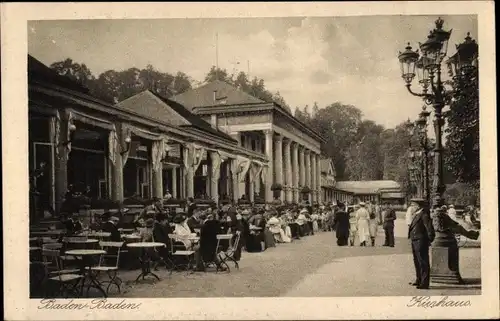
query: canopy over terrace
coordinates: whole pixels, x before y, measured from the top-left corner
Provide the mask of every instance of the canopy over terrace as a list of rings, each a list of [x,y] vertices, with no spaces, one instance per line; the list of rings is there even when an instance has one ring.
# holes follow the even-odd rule
[[[397,204],[404,203],[404,194],[399,183],[391,180],[376,180],[374,181],[337,181],[335,187],[335,192],[339,194],[346,193],[352,195],[354,199],[361,201],[368,201],[380,203],[387,202]]]
[[[321,202],[321,182],[320,164],[321,143],[325,143],[322,137],[297,119],[281,106],[273,102],[266,102],[222,81],[217,80],[175,96],[172,99],[182,104],[211,124],[215,128],[219,129],[227,133],[237,140],[240,146],[267,156],[269,165],[262,185],[257,179],[254,188],[256,195],[268,202],[273,201],[273,193],[270,187],[281,188],[280,199],[292,203],[300,202],[300,191],[307,186],[311,191],[308,199],[312,202]]]
[[[169,108],[168,117],[158,118],[158,115],[145,113],[141,108],[148,108],[143,105],[137,110],[110,105],[90,95],[88,89],[66,77],[62,76],[32,57],[28,55],[29,121],[29,147],[32,190],[39,193],[43,209],[51,208],[59,211],[69,188],[81,185],[82,192],[93,198],[123,201],[125,188],[144,196],[162,196],[164,184],[162,176],[164,162],[175,158],[183,174],[167,186],[178,191],[179,196],[194,196],[194,175],[202,161],[208,161],[210,178],[206,185],[211,187],[204,192],[217,199],[220,165],[226,162],[235,182],[251,180],[265,172],[267,161],[266,157],[240,147],[230,137],[212,129],[208,124],[177,104],[172,108],[165,101],[163,107]],[[138,161],[135,167],[136,179],[132,186],[124,186],[124,171],[133,172],[127,168],[128,161],[133,159]],[[233,188],[228,191],[238,198],[240,192]],[[146,94],[157,100],[162,100],[150,92]],[[40,207],[31,212],[43,213]],[[168,156],[177,151],[178,157]]]

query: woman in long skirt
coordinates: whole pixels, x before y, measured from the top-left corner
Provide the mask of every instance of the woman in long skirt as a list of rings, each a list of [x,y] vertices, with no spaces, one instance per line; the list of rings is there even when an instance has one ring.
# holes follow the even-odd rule
[[[370,239],[369,222],[370,218],[369,217],[369,212],[366,210],[364,202],[359,202],[360,207],[356,212],[357,227],[360,246],[366,246],[366,242]]]

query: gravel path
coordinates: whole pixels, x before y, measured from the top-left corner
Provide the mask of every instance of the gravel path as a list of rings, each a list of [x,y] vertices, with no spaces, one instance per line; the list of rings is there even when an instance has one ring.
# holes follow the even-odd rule
[[[411,253],[407,238],[396,238],[396,246],[392,248],[379,246],[383,243],[383,231],[379,231],[376,247],[338,247],[335,243],[334,232],[321,232],[317,235],[305,237],[290,244],[278,244],[276,248],[271,248],[261,253],[243,253],[239,271],[231,267],[231,273],[216,273],[212,271],[204,273],[197,273],[189,275],[181,272],[174,272],[171,276],[162,268],[157,274],[163,279],[158,282],[148,282],[136,284],[130,281],[138,275],[139,271],[126,271],[121,273],[121,277],[126,283],[125,291],[119,297],[272,297],[284,295],[306,276],[314,273],[324,265],[346,257],[354,257]]]

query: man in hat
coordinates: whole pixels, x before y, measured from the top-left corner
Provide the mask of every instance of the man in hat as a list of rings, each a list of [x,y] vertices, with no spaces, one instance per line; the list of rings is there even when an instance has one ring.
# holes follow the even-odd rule
[[[409,227],[409,236],[412,246],[412,251],[416,274],[416,280],[410,284],[415,286],[419,289],[428,289],[430,281],[429,247],[433,241],[435,236],[435,232],[432,223],[427,203],[424,199],[419,198],[417,199],[412,199],[412,203],[414,203],[415,211],[414,215]]]
[[[337,240],[337,246],[344,246],[348,245],[349,231],[350,224],[349,221],[349,216],[345,210],[345,205],[339,202],[338,207],[339,210],[335,213],[333,224]]]
[[[385,234],[385,240],[383,246],[385,246],[394,247],[395,243],[394,230],[394,222],[396,219],[396,214],[393,208],[391,208],[388,203],[384,204],[384,209],[382,210],[383,220],[383,227]]]

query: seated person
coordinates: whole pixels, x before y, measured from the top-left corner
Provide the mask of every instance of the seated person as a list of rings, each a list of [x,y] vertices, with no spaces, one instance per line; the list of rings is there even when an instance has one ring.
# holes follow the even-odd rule
[[[153,240],[153,229],[155,221],[151,218],[148,218],[145,222],[145,227],[141,229],[140,230],[139,234],[142,242],[152,242]]]
[[[206,220],[203,225],[201,229],[200,240],[200,245],[201,259],[206,263],[213,262],[218,266],[220,270],[224,271],[227,269],[220,266],[220,260],[217,255],[217,243],[218,245],[217,236],[221,228],[220,227],[220,222],[212,215],[208,215]],[[197,271],[205,271],[205,266],[200,261],[197,265]]]
[[[168,216],[162,213],[157,213],[153,228],[153,241],[165,244],[165,247],[156,249],[162,258],[168,258],[170,245],[171,240],[169,239],[168,234],[171,234],[173,231],[168,222]]]
[[[186,223],[190,230],[190,231],[194,232],[195,229],[200,229],[202,224],[201,223],[199,220],[199,217],[201,213],[201,210],[197,209],[195,209],[192,216],[187,219]]]
[[[265,221],[262,214],[262,211],[258,211],[260,212],[253,216],[249,220],[249,228],[250,232],[247,237],[246,244],[246,248],[248,252],[260,252],[266,250],[264,230],[265,226]],[[255,229],[257,227],[260,229]]]
[[[102,225],[102,230],[105,232],[111,233],[109,240],[113,242],[121,242],[121,235],[117,227],[117,226],[119,222],[119,218],[115,216],[113,216],[109,218],[109,220]]]
[[[269,230],[273,235],[274,238],[276,242],[281,243],[287,243],[291,242],[291,240],[286,234],[282,227],[282,221],[277,217],[276,212],[275,214],[271,216],[269,220],[267,222],[267,226]]]
[[[195,233],[192,233],[192,232],[187,224],[187,218],[183,213],[179,213],[179,214],[175,216],[173,221],[174,225],[174,229],[173,234],[186,237],[192,236]],[[191,250],[193,246],[192,240],[182,239],[181,243],[182,242],[187,250]]]
[[[296,218],[296,222],[299,227],[299,234],[302,238],[306,233],[306,231],[307,219],[306,214],[308,214],[308,212],[306,208],[303,208],[299,213],[298,217]]]
[[[83,227],[79,219],[79,217],[78,213],[73,213],[69,219],[64,222],[64,225],[66,229],[66,236],[70,236],[75,235],[83,231]]]

